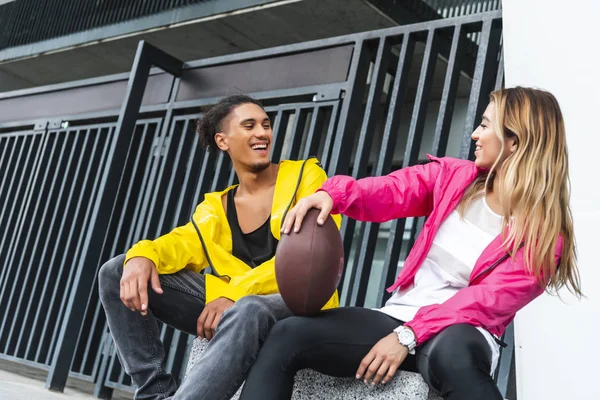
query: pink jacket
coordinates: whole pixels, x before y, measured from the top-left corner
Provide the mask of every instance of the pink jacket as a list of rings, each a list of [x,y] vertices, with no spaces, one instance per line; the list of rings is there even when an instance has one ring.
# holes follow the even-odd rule
[[[345,176],[335,176],[326,181],[322,188],[332,197],[334,204],[333,213],[340,213],[357,220],[376,222],[382,222],[400,218],[423,216],[428,217],[419,236],[415,242],[394,285],[388,288],[389,292],[411,285],[418,269],[426,257],[440,224],[457,207],[467,186],[482,172],[470,161],[448,158],[439,158],[428,156],[431,162],[398,170],[386,176],[365,178],[358,180]],[[414,319],[405,323],[415,331],[418,343],[423,343],[451,325],[465,323],[482,327],[499,337],[520,309],[544,292],[531,274],[526,271],[522,248],[511,258],[502,245],[502,238],[498,235],[481,254],[470,276],[469,286],[462,289],[444,303],[421,307]],[[562,238],[558,239],[555,251],[555,258],[557,265],[562,251]]]

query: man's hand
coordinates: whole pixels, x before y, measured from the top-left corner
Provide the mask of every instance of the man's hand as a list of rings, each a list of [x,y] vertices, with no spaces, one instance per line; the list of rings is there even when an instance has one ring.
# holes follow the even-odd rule
[[[120,283],[120,297],[124,305],[133,311],[138,311],[145,315],[147,314],[148,306],[148,295],[147,290],[149,280],[154,291],[159,294],[163,293],[160,282],[158,273],[156,267],[152,261],[143,257],[134,257],[127,262],[124,268],[122,277]]]
[[[393,332],[380,340],[362,360],[356,375],[356,379],[363,379],[367,385],[371,380],[373,385],[380,383],[385,384],[391,380],[399,367],[406,357],[408,353],[408,347],[399,344],[397,333]]]
[[[220,297],[206,304],[197,322],[197,333],[200,338],[205,338],[210,341],[215,334],[216,328],[222,316],[223,312],[234,305],[234,301],[224,297]]]

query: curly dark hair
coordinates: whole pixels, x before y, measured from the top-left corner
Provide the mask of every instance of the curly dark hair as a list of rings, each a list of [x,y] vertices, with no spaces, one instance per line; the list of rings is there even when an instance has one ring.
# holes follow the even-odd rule
[[[222,99],[216,104],[206,111],[197,121],[196,127],[200,138],[200,145],[206,149],[217,151],[219,150],[215,140],[215,134],[222,130],[221,124],[223,121],[231,112],[237,106],[250,103],[255,104],[264,109],[258,101],[249,96],[241,94],[226,97]]]

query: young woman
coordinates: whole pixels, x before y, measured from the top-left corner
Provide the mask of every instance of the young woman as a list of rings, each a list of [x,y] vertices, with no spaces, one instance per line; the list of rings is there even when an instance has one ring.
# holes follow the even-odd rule
[[[420,372],[431,387],[446,400],[502,400],[501,396],[491,376],[496,366],[499,350],[499,338],[519,310],[548,289],[554,291],[564,286],[581,296],[569,199],[568,160],[563,118],[557,101],[552,94],[540,90],[518,87],[492,92],[480,126],[471,134],[475,144],[475,161],[429,157],[430,163],[401,169],[386,176],[355,180],[344,175],[330,178],[317,193],[302,200],[289,212],[281,230],[287,232],[300,229],[305,212],[312,207],[320,209],[321,222],[330,213],[340,213],[362,221],[382,222],[398,218],[427,216],[427,220],[396,282],[389,290],[393,295],[382,309],[344,308],[323,312],[313,318],[292,317],[275,324],[246,381],[242,399],[279,400],[291,397],[295,374],[298,369],[311,368],[331,376],[353,376],[370,384],[388,383],[399,369]]]

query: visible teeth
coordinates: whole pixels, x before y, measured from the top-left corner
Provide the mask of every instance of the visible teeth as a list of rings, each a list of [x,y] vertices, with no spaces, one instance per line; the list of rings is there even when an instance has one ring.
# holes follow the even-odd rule
[[[258,145],[254,145],[253,144],[252,149],[256,150],[260,149],[264,149],[263,150],[267,148],[267,145],[265,144],[256,144]]]

